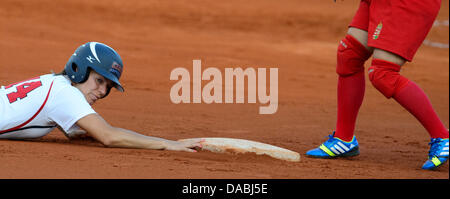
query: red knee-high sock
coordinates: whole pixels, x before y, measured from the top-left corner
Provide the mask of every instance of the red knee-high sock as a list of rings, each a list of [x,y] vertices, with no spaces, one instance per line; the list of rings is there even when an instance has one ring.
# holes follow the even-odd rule
[[[356,120],[360,107],[363,101],[365,90],[365,81],[364,70],[350,76],[339,76],[338,83],[337,95],[338,99],[337,122],[335,136],[345,141],[349,141],[353,138]]]
[[[439,118],[432,106],[430,101],[424,92],[418,85],[411,81],[405,86],[405,87],[398,91],[394,94],[393,98],[407,110],[418,119],[428,132],[432,138],[449,138],[449,134],[447,129]]]

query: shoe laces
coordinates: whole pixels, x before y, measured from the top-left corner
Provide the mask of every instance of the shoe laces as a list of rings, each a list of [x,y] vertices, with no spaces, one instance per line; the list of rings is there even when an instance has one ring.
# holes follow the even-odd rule
[[[442,140],[443,139],[437,138],[432,138],[428,145],[430,145],[431,146],[429,152],[429,158],[432,158],[433,156],[437,156],[438,151],[440,148],[440,144]]]
[[[334,137],[335,132],[331,133],[333,134],[326,136],[328,137],[328,141],[327,139],[326,143],[330,143],[335,141],[336,139]]]

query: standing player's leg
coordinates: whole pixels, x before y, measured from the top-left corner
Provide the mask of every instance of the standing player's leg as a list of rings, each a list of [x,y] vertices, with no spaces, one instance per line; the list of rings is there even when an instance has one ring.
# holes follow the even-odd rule
[[[419,0],[413,0],[405,2],[393,2],[389,3],[389,11],[383,5],[383,1],[374,1],[371,8],[372,13],[377,12],[377,14],[371,15],[371,23],[369,29],[369,36],[368,45],[375,48],[373,54],[373,58],[371,66],[368,70],[370,80],[376,89],[380,91],[386,98],[393,98],[401,105],[419,120],[429,133],[432,140],[430,144],[429,159],[423,166],[424,169],[433,169],[443,164],[448,158],[448,140],[449,134],[447,129],[437,115],[424,91],[414,82],[399,74],[401,68],[406,61],[411,61],[415,53],[427,35],[436,16],[440,6],[440,0],[432,0],[428,2],[424,2]],[[383,12],[393,13],[388,18],[384,17]]]
[[[349,27],[347,34],[340,42],[338,47],[336,71],[338,75],[337,97],[338,101],[336,131],[330,136],[328,140],[317,148],[310,150],[306,153],[309,157],[320,158],[330,158],[348,156],[354,156],[359,154],[359,148],[358,143],[354,136],[354,130],[357,116],[365,94],[365,83],[364,64],[372,53],[372,48],[368,47],[367,43],[368,39],[369,11],[369,1],[362,0],[359,8]]]
[[[368,35],[367,31],[358,28],[350,27],[347,36],[340,42],[337,55],[337,67],[336,71],[338,75],[337,100],[337,118],[335,135],[334,136],[346,142],[351,141],[354,135],[354,131],[357,117],[360,108],[362,104],[365,92],[365,82],[364,63],[371,55],[373,49],[367,46],[367,39]]]
[[[423,169],[434,169],[444,163],[448,158],[448,143],[449,134],[448,130],[438,116],[425,92],[414,82],[399,74],[400,68],[407,61],[395,54],[379,49],[375,49],[373,57],[372,65],[369,69],[369,78],[373,85],[384,95],[388,98],[393,98],[419,121],[425,128],[432,139],[430,143],[431,147],[429,160],[423,165]]]
[[[338,101],[337,120],[336,129],[326,142],[317,148],[311,150],[306,153],[309,157],[322,158],[327,158],[355,156],[359,154],[359,147],[357,141],[354,137],[354,130],[357,116],[364,97],[365,89],[365,82],[364,63],[371,55],[372,48],[367,47],[367,31],[352,27],[350,27],[348,32],[344,39],[340,41],[337,54],[337,62],[336,71],[338,75],[337,97]]]
[[[370,1],[366,0],[361,0],[359,7],[349,26],[349,29],[345,38],[339,44],[337,56],[337,67],[336,71],[338,75],[337,102],[337,115],[336,128],[334,133],[334,137],[338,138],[345,142],[351,141],[354,137],[354,132],[357,115],[362,104],[365,92],[365,84],[364,63],[371,55],[374,49],[368,46],[368,34],[370,11]]]

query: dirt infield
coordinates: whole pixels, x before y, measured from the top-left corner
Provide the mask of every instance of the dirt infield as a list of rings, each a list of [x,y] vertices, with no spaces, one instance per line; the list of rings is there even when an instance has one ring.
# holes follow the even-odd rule
[[[0,85],[5,85],[54,71],[59,72],[77,46],[88,41],[97,41],[108,44],[121,54],[125,66],[121,81],[126,91],[122,94],[114,90],[106,100],[99,101],[93,108],[114,126],[130,129],[143,134],[171,139],[202,137],[224,137],[248,139],[275,145],[299,152],[302,156],[300,162],[285,162],[264,156],[221,154],[206,152],[191,153],[179,152],[105,148],[90,139],[68,141],[61,132],[55,131],[38,140],[26,141],[0,140],[0,178],[236,178],[326,178],[420,178],[449,179],[448,162],[438,171],[424,171],[420,169],[427,156],[429,136],[417,120],[393,100],[387,100],[367,81],[365,99],[361,108],[356,129],[362,155],[349,159],[329,160],[311,159],[304,156],[304,152],[322,143],[335,127],[337,77],[335,70],[337,43],[346,34],[346,27],[358,5],[357,1],[338,1],[278,0],[217,1],[199,0],[164,1],[160,0],[76,0],[61,1],[39,0],[20,1],[0,0]],[[227,67],[279,68],[279,96],[278,111],[271,115],[258,115],[259,104],[173,104],[170,100],[169,90],[175,82],[169,79],[171,71],[177,67],[184,67],[191,71],[193,59],[202,59],[202,68],[215,67],[223,71]],[[412,63],[403,66],[402,74],[420,85],[430,98],[434,107],[446,126],[449,126],[449,49],[421,46]],[[444,28],[434,27],[427,39],[448,44],[448,26]],[[444,0],[438,19],[449,20],[449,0]]]

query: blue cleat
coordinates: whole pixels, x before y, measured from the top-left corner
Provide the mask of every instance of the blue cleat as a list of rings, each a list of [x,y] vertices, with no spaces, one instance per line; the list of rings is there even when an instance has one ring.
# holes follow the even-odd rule
[[[324,158],[329,159],[327,158],[348,157],[355,156],[359,155],[359,146],[355,136],[354,135],[352,139],[350,142],[346,142],[336,137],[334,137],[335,132],[333,132],[332,135],[328,135],[329,139],[317,148],[310,150],[305,154],[308,156],[314,158]]]
[[[431,146],[429,152],[428,156],[428,160],[423,164],[422,169],[429,170],[433,170],[444,164],[448,159],[449,155],[449,140],[448,138],[444,139],[440,138],[432,138],[430,143],[428,144]]]

